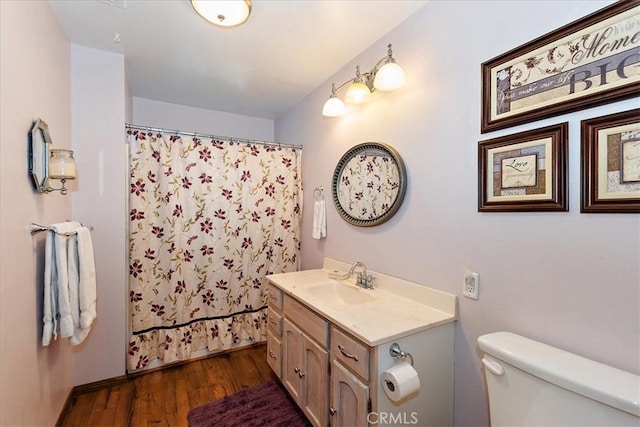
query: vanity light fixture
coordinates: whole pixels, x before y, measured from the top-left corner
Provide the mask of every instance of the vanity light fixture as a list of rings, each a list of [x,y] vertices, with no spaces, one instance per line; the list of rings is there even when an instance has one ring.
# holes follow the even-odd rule
[[[323,115],[327,117],[336,117],[344,115],[346,112],[346,108],[343,102],[336,95],[335,82],[332,86],[332,93],[329,99],[325,103],[323,109]]]
[[[195,11],[204,19],[218,26],[229,28],[240,25],[248,19],[252,9],[252,0],[191,0],[191,4]]]
[[[67,190],[65,186],[67,180],[74,180],[76,177],[76,165],[72,150],[60,149],[51,149],[50,152],[48,175],[50,179],[59,180],[61,181],[61,188],[54,188],[48,187],[46,191],[60,191],[62,195],[67,195]]]
[[[32,178],[36,190],[41,193],[48,193],[54,191],[60,191],[61,195],[66,195],[68,190],[65,185],[67,180],[72,180],[76,178],[76,166],[72,150],[51,148],[52,144],[48,126],[43,120],[37,119],[34,123],[29,133],[29,173]],[[49,185],[50,179],[61,180],[61,188],[54,188]]]
[[[345,94],[345,102],[353,104],[360,104],[365,103],[369,101],[371,96],[371,91],[369,87],[363,81],[360,71],[359,64],[356,68],[356,76],[353,80],[352,84],[348,88]]]
[[[336,89],[335,82],[332,86],[332,92],[330,97],[325,103],[323,109],[323,115],[326,117],[337,117],[346,114],[346,108],[342,100],[336,96],[336,92],[349,84],[344,98],[347,103],[357,104],[364,103],[370,100],[372,91],[376,90],[385,91],[393,91],[402,87],[405,83],[405,77],[404,72],[400,66],[396,63],[392,53],[392,45],[389,43],[387,55],[376,63],[371,71],[361,74],[359,65],[356,68],[356,76],[340,85]]]

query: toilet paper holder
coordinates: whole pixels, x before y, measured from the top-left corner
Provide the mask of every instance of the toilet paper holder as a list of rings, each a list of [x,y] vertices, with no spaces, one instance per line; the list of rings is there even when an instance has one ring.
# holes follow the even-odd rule
[[[389,350],[389,354],[393,357],[395,361],[397,361],[401,359],[403,360],[409,357],[411,366],[415,365],[414,364],[414,360],[411,354],[412,353],[405,352],[400,348],[399,344],[395,343],[393,343],[390,348]]]

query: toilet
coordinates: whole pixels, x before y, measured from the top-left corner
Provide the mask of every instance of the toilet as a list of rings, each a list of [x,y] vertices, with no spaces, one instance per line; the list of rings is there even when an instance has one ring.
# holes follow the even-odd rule
[[[608,426],[640,426],[640,376],[632,374],[510,332],[497,332],[478,337],[479,348],[484,352],[482,360],[485,370],[491,422],[491,426]]]

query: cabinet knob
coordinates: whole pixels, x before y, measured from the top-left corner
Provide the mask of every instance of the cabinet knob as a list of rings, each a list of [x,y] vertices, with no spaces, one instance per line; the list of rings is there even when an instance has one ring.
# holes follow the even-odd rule
[[[268,352],[269,356],[275,360],[277,360],[277,358],[270,349]]]
[[[301,368],[296,368],[298,367],[294,368],[294,372],[299,374],[301,370],[299,369]]]
[[[330,415],[332,415],[332,416],[336,414],[337,412],[337,410],[335,408],[331,407],[330,410]]]
[[[299,370],[298,375],[301,379],[302,378],[306,375],[302,372],[300,371]]]

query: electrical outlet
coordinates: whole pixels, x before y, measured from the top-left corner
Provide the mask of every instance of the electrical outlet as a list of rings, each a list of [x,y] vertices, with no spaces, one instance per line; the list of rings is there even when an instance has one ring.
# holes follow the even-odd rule
[[[476,300],[478,300],[479,296],[479,274],[474,272],[467,272],[464,277],[463,288],[463,296]]]

